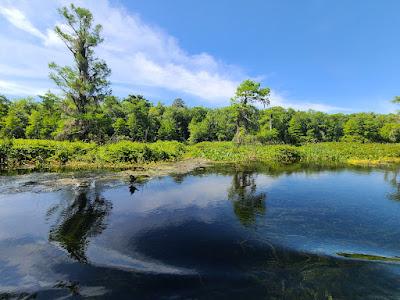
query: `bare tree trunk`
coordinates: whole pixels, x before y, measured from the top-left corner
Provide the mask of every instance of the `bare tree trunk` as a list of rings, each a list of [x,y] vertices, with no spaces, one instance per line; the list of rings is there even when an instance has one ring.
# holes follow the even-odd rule
[[[272,130],[272,112],[270,115],[269,125],[269,129]]]

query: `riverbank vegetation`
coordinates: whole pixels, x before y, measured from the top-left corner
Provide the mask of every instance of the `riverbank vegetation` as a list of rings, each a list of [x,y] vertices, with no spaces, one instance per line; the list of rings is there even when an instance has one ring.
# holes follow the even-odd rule
[[[144,143],[124,141],[102,145],[98,145],[94,143],[59,141],[16,139],[14,140],[0,140],[0,161],[4,169],[33,168],[51,168],[58,167],[81,168],[98,168],[133,169],[140,165],[151,163],[199,158],[214,162],[235,163],[244,164],[254,162],[259,162],[273,164],[292,164],[296,163],[315,164],[370,164],[395,162],[400,162],[400,144],[332,142],[315,144],[306,144],[301,146],[287,145],[264,145],[260,144],[244,145],[238,145],[233,142],[204,142],[191,145],[173,141],[160,141],[152,143]]]
[[[51,77],[61,93],[57,94],[49,92],[36,98],[9,99],[0,95],[0,133],[2,137],[21,139],[38,139],[95,142],[101,144],[126,140],[139,142],[174,141],[193,143],[208,141],[234,141],[240,144],[252,143],[275,144],[296,144],[345,141],[350,142],[400,142],[400,117],[396,114],[357,113],[353,114],[330,114],[314,111],[300,111],[278,107],[264,108],[270,104],[270,89],[252,80],[244,80],[237,88],[231,99],[231,105],[222,108],[190,107],[180,98],[175,99],[169,106],[160,102],[156,104],[141,95],[132,94],[122,98],[112,95],[108,78],[111,72],[105,61],[95,56],[94,48],[103,42],[101,35],[101,25],[94,25],[91,11],[72,5],[58,10],[65,21],[64,27],[56,26],[55,33],[64,43],[73,60],[72,66],[60,66],[53,62],[49,64]],[[399,102],[397,97],[394,102]]]
[[[86,9],[71,5],[58,10],[65,21],[65,26],[55,28],[56,35],[62,40],[73,59],[73,66],[60,66],[53,62],[49,64],[51,70],[50,77],[61,91],[58,95],[49,92],[36,98],[9,99],[0,95],[0,163],[3,167],[14,168],[22,166],[45,166],[51,164],[65,165],[74,163],[98,166],[123,166],[129,168],[132,164],[176,160],[187,158],[203,158],[214,161],[231,162],[257,161],[279,163],[316,163],[373,162],[398,162],[400,155],[400,118],[398,114],[357,113],[351,114],[330,114],[314,111],[297,111],[289,108],[275,107],[266,108],[270,103],[270,89],[252,80],[245,80],[238,86],[229,106],[218,108],[190,107],[179,97],[170,104],[154,103],[142,95],[132,94],[122,98],[112,95],[108,78],[111,72],[105,61],[95,56],[94,50],[103,40],[101,36],[101,25],[94,25],[92,13]]]
[[[233,141],[236,134],[240,143],[287,144],[296,144],[343,141],[348,142],[368,142],[383,143],[400,142],[400,127],[399,116],[395,114],[358,113],[354,114],[330,114],[313,111],[297,111],[280,107],[261,109],[252,106],[245,118],[239,118],[237,114],[243,112],[236,104],[221,108],[187,107],[181,99],[177,99],[169,106],[159,103],[155,105],[150,101],[139,95],[131,95],[123,99],[109,95],[99,106],[96,113],[86,120],[92,124],[87,129],[86,139],[80,139],[79,128],[74,125],[75,121],[63,112],[63,107],[68,105],[65,100],[51,94],[46,94],[38,101],[28,98],[11,101],[0,96],[0,134],[5,137],[21,139],[22,138],[77,141],[81,140],[102,143],[126,140],[141,142],[152,142],[160,140],[173,140],[182,142],[195,143],[206,141]],[[249,120],[245,126],[241,123],[240,119]]]

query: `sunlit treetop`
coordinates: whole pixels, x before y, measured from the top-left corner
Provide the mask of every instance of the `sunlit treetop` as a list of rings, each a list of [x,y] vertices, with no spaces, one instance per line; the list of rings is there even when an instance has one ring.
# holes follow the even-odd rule
[[[261,88],[261,84],[252,80],[247,79],[242,82],[236,89],[235,95],[232,99],[232,103],[240,103],[245,105],[247,104],[259,102],[265,106],[270,104],[269,96],[270,94],[270,88]]]

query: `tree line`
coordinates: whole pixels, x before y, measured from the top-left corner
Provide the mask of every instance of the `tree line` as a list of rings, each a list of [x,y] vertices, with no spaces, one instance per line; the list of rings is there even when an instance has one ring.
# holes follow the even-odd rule
[[[398,114],[357,113],[353,114],[330,114],[314,111],[297,111],[290,108],[275,107],[260,109],[253,106],[243,119],[247,124],[238,124],[238,108],[234,105],[220,108],[188,107],[182,99],[177,99],[169,106],[159,103],[155,105],[141,95],[131,95],[122,99],[109,95],[99,105],[86,121],[90,124],[85,134],[87,140],[99,142],[126,140],[149,142],[160,140],[174,140],[193,143],[204,141],[227,141],[240,138],[242,142],[280,143],[297,144],[312,142],[347,141],[370,142],[400,142],[400,126]],[[50,93],[40,96],[41,101],[34,101],[31,97],[11,101],[0,95],[0,134],[6,137],[21,138],[65,140],[81,140],[80,126],[76,126],[75,119],[64,112],[66,100]]]
[[[62,93],[58,95],[49,92],[41,96],[38,102],[29,97],[12,101],[0,95],[0,135],[4,137],[42,139],[95,141],[99,143],[123,140],[150,142],[158,140],[174,140],[193,143],[205,141],[228,141],[233,140],[238,143],[279,143],[298,144],[312,142],[345,141],[374,142],[400,142],[400,122],[397,114],[358,113],[354,114],[330,114],[314,111],[297,111],[280,107],[264,108],[270,104],[270,89],[252,80],[245,80],[237,88],[231,100],[231,105],[223,108],[188,107],[182,99],[175,99],[171,105],[167,106],[161,103],[154,105],[151,101],[140,95],[133,95],[120,99],[112,94],[108,78],[111,72],[106,63],[95,56],[94,48],[104,41],[101,35],[102,26],[93,24],[93,16],[89,10],[72,5],[58,9],[65,22],[64,26],[55,26],[55,32],[64,43],[74,62],[72,66],[60,66],[53,62],[48,65],[51,70],[50,77]],[[264,105],[263,109],[257,108],[256,104]],[[400,102],[400,98],[395,98],[394,102]]]

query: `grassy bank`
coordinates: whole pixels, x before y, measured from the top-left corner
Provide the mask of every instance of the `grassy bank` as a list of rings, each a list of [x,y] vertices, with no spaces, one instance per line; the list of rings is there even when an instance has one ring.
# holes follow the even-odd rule
[[[74,169],[108,168],[125,169],[133,168],[138,165],[166,161],[175,161],[193,158],[201,158],[216,162],[243,163],[255,161],[278,164],[306,163],[313,164],[369,164],[394,163],[400,162],[400,144],[323,143],[302,145],[298,147],[289,145],[246,145],[238,146],[231,142],[205,142],[192,145],[185,145],[181,143],[172,141],[161,141],[154,143],[141,143],[124,141],[105,145],[97,145],[93,143],[75,142],[63,142],[40,140],[14,139],[16,140],[0,140],[0,162],[4,168],[13,169],[30,167],[42,168],[49,167],[68,167]]]
[[[110,168],[121,169],[127,169],[139,164],[150,163],[162,161],[175,161],[180,159],[186,151],[186,147],[182,144],[174,141],[150,143],[141,143],[124,141],[105,145],[97,145],[94,143],[74,142],[20,139],[13,140],[0,140],[0,163],[7,169],[25,168],[68,167],[74,169]]]
[[[201,157],[216,161],[235,162],[260,161],[270,163],[281,163],[288,164],[297,162],[315,164],[340,164],[344,163],[359,164],[368,164],[393,163],[400,162],[400,144],[358,143],[350,143],[338,142],[307,144],[299,147],[287,145],[247,145],[239,147],[230,142],[204,142],[189,147],[188,156],[195,157]]]

